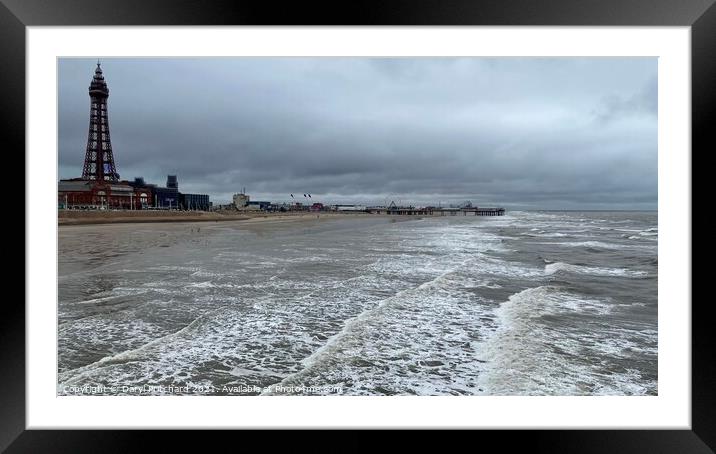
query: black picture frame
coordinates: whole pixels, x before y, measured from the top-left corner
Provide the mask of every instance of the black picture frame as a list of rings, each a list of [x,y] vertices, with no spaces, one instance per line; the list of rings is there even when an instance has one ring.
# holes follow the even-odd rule
[[[715,117],[713,89],[716,85],[716,7],[713,0],[504,0],[500,1],[450,0],[417,1],[413,0],[356,1],[327,3],[293,2],[278,5],[271,1],[244,0],[203,2],[187,0],[73,0],[55,1],[29,0],[0,0],[0,89],[3,109],[2,136],[6,151],[25,149],[25,26],[128,25],[440,25],[457,26],[480,25],[621,26],[690,26],[692,34],[692,149],[706,150],[711,138],[710,119]],[[493,441],[508,447],[518,439],[535,451],[564,452],[658,452],[707,453],[716,450],[716,367],[713,337],[709,312],[710,298],[692,303],[692,430],[572,430],[520,431],[507,435],[502,431],[481,431],[479,445],[490,446]],[[144,431],[75,430],[25,430],[25,308],[17,302],[5,301],[0,319],[0,450],[11,452],[132,452],[145,444],[148,434]],[[163,431],[160,435],[167,442],[184,443],[191,435]]]

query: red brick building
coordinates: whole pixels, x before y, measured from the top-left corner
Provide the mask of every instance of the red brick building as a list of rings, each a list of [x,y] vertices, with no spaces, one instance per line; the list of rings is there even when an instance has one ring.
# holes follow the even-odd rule
[[[107,181],[103,182],[79,179],[72,179],[68,180],[60,180],[58,187],[58,207],[72,209],[141,209],[152,205],[152,197],[151,188],[145,187],[131,187],[127,181],[111,182]]]

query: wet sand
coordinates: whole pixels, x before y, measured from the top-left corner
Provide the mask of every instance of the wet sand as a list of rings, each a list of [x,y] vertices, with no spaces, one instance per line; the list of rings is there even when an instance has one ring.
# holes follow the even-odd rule
[[[239,212],[227,214],[212,212],[151,211],[58,211],[58,225],[114,224],[119,223],[145,223],[188,222],[259,221],[272,220],[331,218],[349,216],[375,216],[365,213],[308,213],[302,212],[270,213],[260,212],[256,213],[250,212]]]
[[[363,213],[296,213],[254,214],[253,217],[243,216],[218,215],[221,219],[214,219],[208,216],[215,213],[205,213],[207,216],[198,220],[190,216],[169,216],[157,221],[149,217],[124,218],[120,217],[95,218],[91,217],[79,218],[78,222],[60,223],[58,227],[58,260],[60,276],[90,269],[108,264],[127,254],[142,253],[148,249],[161,248],[169,248],[179,243],[206,244],[215,233],[227,228],[248,231],[261,236],[277,229],[294,229],[298,231],[342,219],[381,218],[388,216]]]

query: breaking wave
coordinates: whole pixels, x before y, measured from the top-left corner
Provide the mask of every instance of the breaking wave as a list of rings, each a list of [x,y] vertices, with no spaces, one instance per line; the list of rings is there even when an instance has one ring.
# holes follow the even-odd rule
[[[574,265],[562,262],[556,262],[545,265],[545,274],[552,275],[561,272],[565,272],[598,276],[612,276],[635,277],[643,277],[648,275],[648,273],[643,271],[630,270],[623,268],[608,268]]]

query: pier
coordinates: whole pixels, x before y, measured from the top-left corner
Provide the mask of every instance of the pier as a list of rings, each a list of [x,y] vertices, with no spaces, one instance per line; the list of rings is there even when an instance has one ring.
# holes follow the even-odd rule
[[[372,207],[365,210],[369,213],[376,214],[401,215],[443,216],[502,216],[506,213],[504,208],[491,207],[487,208],[477,207],[451,208],[427,207],[422,208],[408,207]]]

